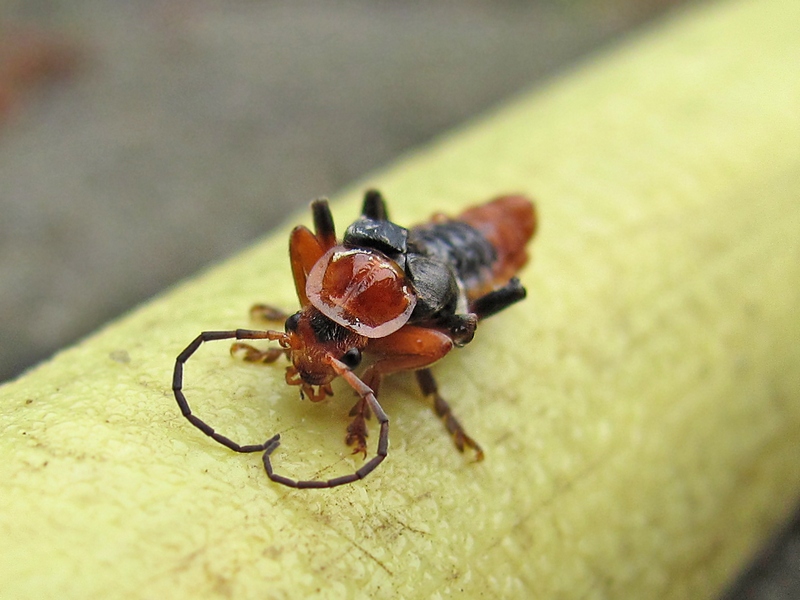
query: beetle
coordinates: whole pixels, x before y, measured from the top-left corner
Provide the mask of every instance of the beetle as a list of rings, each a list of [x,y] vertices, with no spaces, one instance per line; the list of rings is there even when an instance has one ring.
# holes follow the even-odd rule
[[[528,259],[526,245],[536,232],[537,218],[533,202],[521,195],[506,195],[468,209],[453,219],[437,213],[431,221],[406,229],[389,220],[385,200],[380,193],[372,189],[365,194],[361,217],[348,227],[339,243],[327,199],[312,201],[314,232],[300,224],[291,232],[289,245],[290,265],[301,309],[290,316],[269,305],[253,305],[250,317],[266,321],[284,321],[284,331],[244,329],[202,332],[176,357],[172,388],[183,416],[203,433],[237,453],[263,452],[264,470],[273,482],[296,488],[330,488],[358,481],[369,474],[387,457],[389,418],[377,400],[383,376],[400,371],[414,371],[423,396],[432,400],[434,411],[440,417],[459,451],[470,448],[479,462],[485,456],[479,444],[467,434],[440,393],[429,367],[449,352],[472,341],[478,322],[525,298],[526,290],[515,275]],[[367,459],[367,421],[373,413],[380,426],[376,454],[353,473],[327,480],[295,480],[274,472],[270,457],[280,443],[280,433],[261,444],[241,445],[221,434],[192,413],[182,389],[184,364],[204,342],[227,339],[276,341],[278,346],[260,350],[240,340],[233,344],[230,352],[254,363],[271,363],[284,355],[289,361],[284,378],[287,384],[300,387],[300,396],[318,402],[333,394],[330,382],[338,376],[347,381],[359,398],[349,414],[352,418],[344,441]],[[374,359],[359,378],[354,372],[365,353]]]

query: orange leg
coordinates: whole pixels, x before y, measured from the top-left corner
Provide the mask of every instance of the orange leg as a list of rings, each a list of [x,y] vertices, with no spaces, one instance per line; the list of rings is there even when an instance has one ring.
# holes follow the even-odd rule
[[[251,345],[245,343],[237,342],[231,345],[230,352],[233,357],[241,353],[241,357],[244,361],[254,363],[261,363],[266,364],[275,362],[280,356],[287,355],[289,351],[288,349],[271,347],[263,351]]]
[[[413,326],[406,326],[389,336],[371,342],[369,348],[371,352],[377,353],[381,358],[365,371],[363,379],[377,394],[382,376],[389,373],[405,370],[414,370],[423,395],[432,399],[434,411],[442,420],[447,430],[451,435],[458,450],[463,452],[466,446],[474,450],[478,461],[482,460],[484,455],[481,448],[465,431],[453,414],[447,402],[439,395],[436,383],[430,371],[427,367],[448,353],[454,345],[453,340],[445,333],[435,330]]]
[[[268,476],[272,481],[291,487],[303,489],[310,488],[329,488],[347,484],[362,479],[371,473],[387,456],[388,448],[389,419],[378,402],[372,390],[353,374],[349,367],[333,357],[329,357],[329,362],[338,375],[346,381],[369,407],[370,411],[376,416],[380,426],[376,455],[364,464],[361,468],[350,474],[328,480],[294,480],[275,473],[271,463],[270,456],[280,444],[280,434],[276,435],[264,444],[253,448],[264,449],[262,460]]]
[[[466,446],[474,450],[476,461],[481,461],[484,457],[483,451],[479,444],[467,434],[459,422],[452,413],[448,403],[439,395],[437,385],[430,369],[419,369],[415,374],[422,393],[427,397],[432,398],[434,411],[442,420],[447,430],[451,435],[457,449],[462,453]]]

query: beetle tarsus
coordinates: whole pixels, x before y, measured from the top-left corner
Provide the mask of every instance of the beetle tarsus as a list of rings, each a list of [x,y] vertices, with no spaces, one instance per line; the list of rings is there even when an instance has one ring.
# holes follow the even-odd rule
[[[362,454],[364,459],[366,459],[367,453],[367,442],[368,432],[366,422],[370,417],[369,406],[365,399],[361,398],[353,407],[349,412],[349,416],[354,417],[353,421],[348,425],[345,440],[346,445],[353,447],[353,454]]]
[[[241,358],[246,362],[267,364],[272,363],[282,356],[286,356],[288,352],[287,349],[271,347],[263,351],[251,345],[240,342],[237,342],[231,345],[230,352],[233,357],[241,354]]]

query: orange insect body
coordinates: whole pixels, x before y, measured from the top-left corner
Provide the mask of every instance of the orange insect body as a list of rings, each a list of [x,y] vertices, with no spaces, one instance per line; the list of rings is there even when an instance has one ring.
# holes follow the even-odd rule
[[[298,488],[334,487],[364,478],[385,459],[388,449],[388,417],[376,399],[382,378],[389,373],[414,370],[423,395],[430,398],[460,452],[470,447],[481,461],[484,452],[459,423],[438,391],[429,367],[455,347],[471,342],[478,322],[525,297],[525,290],[514,276],[527,260],[526,244],[536,231],[535,206],[524,196],[505,196],[469,209],[453,220],[440,215],[430,222],[406,229],[389,221],[383,198],[374,190],[366,194],[361,218],[348,227],[341,242],[337,241],[332,217],[325,199],[312,202],[315,232],[298,225],[290,237],[290,261],[301,309],[290,317],[266,305],[257,305],[251,312],[272,321],[285,318],[284,331],[243,330],[202,332],[176,359],[172,390],[184,416],[207,435],[238,453],[262,451],[265,470],[272,481]],[[297,481],[274,473],[269,457],[279,444],[279,434],[262,444],[242,446],[219,433],[192,413],[182,390],[184,364],[203,342],[231,338],[239,340],[264,339],[277,341],[280,347],[263,351],[237,341],[231,352],[243,352],[246,361],[268,363],[284,355],[292,362],[286,369],[286,382],[301,388],[301,395],[316,402],[334,394],[329,382],[341,376],[356,392],[360,399],[349,413],[354,419],[347,429],[346,443],[367,457],[367,419],[374,413],[381,427],[376,455],[352,474],[325,481]],[[359,378],[353,371],[361,362],[362,352],[376,357]]]

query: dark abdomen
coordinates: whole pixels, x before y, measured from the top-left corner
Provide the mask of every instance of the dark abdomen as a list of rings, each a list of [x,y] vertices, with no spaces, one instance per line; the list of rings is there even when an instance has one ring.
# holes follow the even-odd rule
[[[454,219],[437,221],[412,227],[409,231],[409,251],[436,258],[450,265],[461,284],[466,297],[470,301],[506,284],[527,261],[526,244],[535,231],[536,221],[533,203],[523,196],[503,196],[485,204],[470,208]]]

